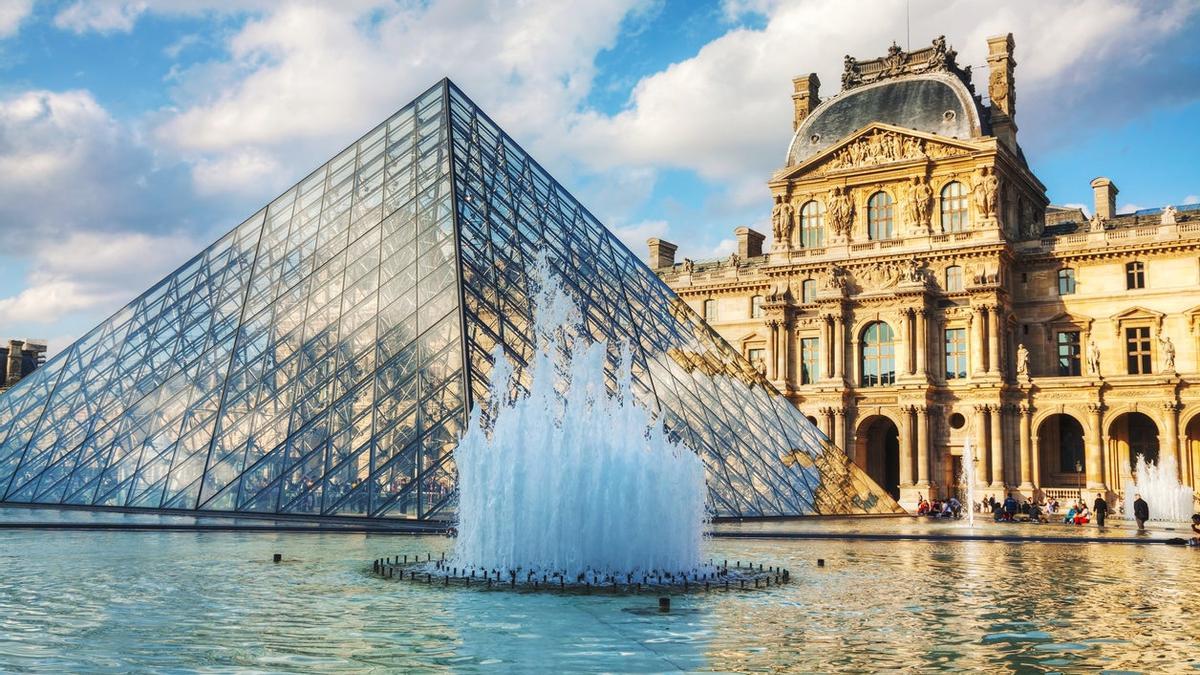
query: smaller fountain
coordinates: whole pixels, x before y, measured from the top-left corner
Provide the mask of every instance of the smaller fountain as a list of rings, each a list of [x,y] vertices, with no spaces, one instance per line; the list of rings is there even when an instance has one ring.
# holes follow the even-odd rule
[[[1150,511],[1150,520],[1178,522],[1189,520],[1193,513],[1194,496],[1192,488],[1182,486],[1179,480],[1176,462],[1170,456],[1161,463],[1146,462],[1145,456],[1138,454],[1133,482],[1127,484],[1125,492],[1125,517],[1132,517],[1135,494],[1140,494],[1147,503]]]
[[[962,506],[965,509],[968,527],[973,527],[975,513],[974,509],[976,492],[976,469],[974,453],[970,438],[964,439],[962,458],[962,469],[960,480],[964,487],[964,495],[967,502]]]

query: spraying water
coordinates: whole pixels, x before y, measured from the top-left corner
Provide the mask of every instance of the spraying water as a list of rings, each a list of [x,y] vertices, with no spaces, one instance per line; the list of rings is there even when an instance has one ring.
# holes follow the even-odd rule
[[[707,492],[703,463],[690,449],[668,438],[661,423],[636,402],[632,389],[631,358],[627,345],[615,374],[615,394],[607,389],[605,369],[608,344],[592,341],[582,332],[580,312],[542,260],[535,307],[536,351],[525,374],[528,393],[516,393],[513,367],[498,348],[495,354],[486,416],[477,404],[455,453],[459,477],[458,535],[454,555],[455,565],[567,575],[625,574],[640,571],[687,571],[699,568]]]
[[[976,468],[973,448],[970,438],[966,438],[963,445],[962,460],[962,468],[960,481],[963,485],[966,502],[963,506],[967,515],[967,527],[974,527],[976,484]]]
[[[1125,491],[1125,516],[1132,518],[1135,494],[1140,494],[1147,503],[1150,513],[1150,520],[1179,522],[1189,520],[1193,512],[1193,488],[1182,486],[1178,478],[1177,464],[1170,456],[1160,464],[1148,463],[1143,455],[1138,454],[1134,478]]]

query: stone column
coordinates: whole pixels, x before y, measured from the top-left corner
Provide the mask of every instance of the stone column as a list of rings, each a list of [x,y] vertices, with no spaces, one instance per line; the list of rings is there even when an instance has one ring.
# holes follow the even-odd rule
[[[850,372],[851,378],[851,386],[857,387],[862,383],[862,360],[860,352],[860,341],[854,338],[850,343],[850,355],[852,362]]]
[[[1022,491],[1028,492],[1034,490],[1033,479],[1033,466],[1031,428],[1032,407],[1026,404],[1021,404],[1018,408],[1020,423],[1020,487]]]
[[[840,448],[852,461],[855,459],[853,448],[848,447],[845,441],[845,431],[846,427],[845,416],[845,409],[841,407],[837,407],[833,409],[835,418],[833,433],[833,440],[836,446]]]
[[[899,447],[899,477],[901,486],[913,486],[913,432],[915,425],[915,407],[910,405],[901,406],[903,418],[900,430]]]
[[[1091,437],[1088,441],[1085,456],[1085,466],[1087,489],[1092,490],[1105,491],[1106,487],[1104,479],[1103,454],[1104,454],[1103,441],[1102,414],[1105,407],[1101,404],[1092,404],[1088,406]]]
[[[976,482],[978,487],[987,487],[987,482],[985,476],[987,472],[988,460],[988,442],[987,427],[988,405],[975,405],[975,448],[974,455],[977,461],[975,469]]]
[[[993,305],[988,307],[988,315],[989,319],[988,328],[988,363],[987,372],[998,375],[1002,375],[1002,370],[1000,362],[1000,326],[999,317],[1000,309],[999,305]]]
[[[917,310],[914,314],[914,319],[916,323],[916,344],[915,349],[916,375],[923,380],[926,379],[926,354],[928,347],[928,339],[926,333],[926,326],[928,318],[926,310],[922,308]]]
[[[896,362],[896,374],[897,378],[905,376],[911,373],[909,354],[912,342],[910,337],[911,329],[911,321],[909,317],[909,311],[906,309],[901,311],[899,318],[899,329],[897,333],[898,343],[895,350]]]
[[[1161,456],[1160,462],[1164,463],[1170,460],[1174,461],[1176,474],[1174,478],[1179,479],[1181,464],[1180,460],[1179,445],[1178,413],[1181,406],[1174,401],[1162,404],[1163,413],[1166,423],[1165,437],[1160,440]]]
[[[928,426],[929,405],[918,405],[916,409],[917,433],[917,487],[928,488],[930,485],[930,479],[931,471]]]
[[[832,443],[834,436],[833,429],[834,424],[833,413],[833,409],[829,407],[823,407],[819,409],[820,416],[819,421],[821,422],[820,429]]]
[[[834,317],[827,315],[823,317],[822,332],[821,338],[823,343],[824,355],[822,362],[822,375],[823,379],[832,379],[834,376],[834,334],[833,323]]]
[[[845,366],[844,362],[845,356],[845,320],[843,315],[840,313],[834,316],[834,337],[833,352],[834,378],[840,380],[844,379],[845,375]]]
[[[991,488],[1005,489],[1004,476],[1004,468],[1003,423],[1003,406],[989,406],[990,418],[990,433],[991,439],[990,448],[991,470]]]
[[[972,371],[978,375],[986,374],[986,355],[987,349],[986,344],[984,310],[983,306],[977,306],[973,308],[973,319],[971,323],[972,339],[972,353],[970,357],[973,362]]]

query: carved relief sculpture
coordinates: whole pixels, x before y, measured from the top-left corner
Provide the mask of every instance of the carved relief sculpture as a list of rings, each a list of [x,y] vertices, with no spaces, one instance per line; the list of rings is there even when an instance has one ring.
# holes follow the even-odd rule
[[[841,266],[836,263],[831,263],[824,273],[821,280],[823,288],[839,290],[845,288],[847,284],[847,271]]]
[[[828,199],[827,214],[837,241],[848,241],[853,221],[854,207],[845,187],[834,187]]]

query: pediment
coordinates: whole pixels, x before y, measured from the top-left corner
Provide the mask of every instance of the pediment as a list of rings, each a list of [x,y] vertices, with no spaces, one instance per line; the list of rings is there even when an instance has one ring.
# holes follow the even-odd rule
[[[1136,306],[1110,316],[1110,321],[1115,331],[1119,333],[1121,324],[1133,321],[1148,320],[1152,322],[1157,330],[1161,329],[1162,324],[1165,314],[1161,312],[1138,306]]]
[[[778,174],[777,179],[788,179],[806,175],[854,170],[885,165],[924,160],[935,160],[958,155],[963,155],[984,149],[980,144],[876,122],[868,125],[849,135],[844,139],[798,165],[786,168]]]
[[[1068,312],[1062,312],[1051,317],[1043,322],[1047,325],[1054,325],[1071,324],[1087,328],[1089,328],[1094,319],[1085,316],[1072,314]]]

